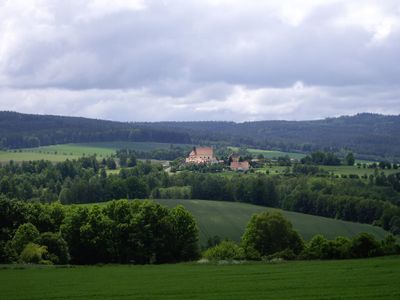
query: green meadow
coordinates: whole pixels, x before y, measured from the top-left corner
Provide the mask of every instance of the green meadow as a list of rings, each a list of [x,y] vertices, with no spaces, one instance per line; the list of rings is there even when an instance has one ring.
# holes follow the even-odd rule
[[[356,165],[354,166],[318,166],[322,169],[326,171],[335,175],[351,175],[351,174],[360,176],[360,177],[366,174],[367,176],[372,175],[375,173],[374,169],[360,167],[359,169]],[[389,169],[391,170],[386,169],[382,170],[378,169],[378,173],[384,172],[386,176],[394,173],[400,172],[398,169]]]
[[[254,155],[263,154],[264,157],[267,158],[271,159],[275,159],[282,156],[289,156],[289,157],[294,159],[298,159],[298,160],[306,156],[306,154],[294,152],[287,152],[271,150],[264,150],[260,149],[248,148],[247,150]],[[227,147],[233,151],[239,151],[239,147]]]
[[[72,154],[73,155],[62,154],[46,153],[22,151],[16,150],[18,151],[0,151],[0,163],[7,163],[12,160],[15,162],[29,161],[42,160],[47,160],[53,162],[59,162],[64,161],[68,159],[75,159],[80,157],[80,155],[76,155]]]
[[[329,166],[319,165],[318,167],[323,170],[334,175],[339,175],[337,176],[346,175],[346,176],[353,175],[357,175],[360,177],[365,175],[369,176],[370,175],[374,175],[375,172],[374,169],[368,168],[358,168],[356,165],[352,166],[341,165],[339,166]],[[285,173],[288,167],[282,166],[273,165],[271,166],[267,166],[256,170],[256,172],[263,173],[268,171],[270,175],[282,174]],[[378,169],[379,174],[382,172],[388,175],[400,172],[400,169],[383,169],[385,170]],[[290,172],[292,167],[289,167]]]
[[[400,273],[400,256],[368,259],[333,261],[299,261],[275,263],[252,263],[219,265],[215,264],[201,264],[197,263],[164,265],[114,265],[61,267],[43,266],[3,266],[0,270],[0,287],[1,299],[145,299],[400,299],[400,287],[398,280]]]
[[[374,235],[379,239],[383,239],[387,234],[382,228],[370,225],[351,222],[287,211],[244,203],[201,200],[177,200],[161,199],[155,201],[169,207],[174,207],[181,204],[193,214],[198,224],[200,233],[200,242],[202,245],[206,244],[207,239],[216,235],[222,238],[227,238],[235,241],[239,241],[251,216],[262,211],[280,211],[289,220],[304,239],[308,240],[317,234],[321,234],[330,239],[340,236],[352,237],[362,232],[368,232]]]
[[[101,158],[109,156],[115,153],[116,150],[126,148],[138,151],[150,151],[158,149],[167,149],[172,145],[168,143],[144,142],[97,142],[95,143],[65,144],[53,145],[34,148],[30,148],[7,151],[0,151],[0,162],[9,162],[11,159],[17,162],[33,160],[47,160],[55,162],[59,162],[68,159],[75,159],[85,155],[96,155]],[[175,146],[191,146],[189,145],[177,145]]]

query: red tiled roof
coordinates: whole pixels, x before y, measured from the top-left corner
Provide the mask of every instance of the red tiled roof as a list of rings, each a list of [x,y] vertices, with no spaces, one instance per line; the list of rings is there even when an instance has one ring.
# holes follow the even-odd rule
[[[195,154],[201,156],[208,156],[212,157],[213,155],[213,148],[209,147],[197,147],[199,148],[195,148]]]
[[[233,170],[248,170],[250,166],[248,161],[238,162],[240,161],[232,161],[230,165],[230,168]]]

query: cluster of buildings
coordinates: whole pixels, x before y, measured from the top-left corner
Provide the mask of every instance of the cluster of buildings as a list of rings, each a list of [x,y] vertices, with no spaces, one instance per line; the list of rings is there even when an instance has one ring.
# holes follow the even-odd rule
[[[186,159],[186,163],[203,164],[207,164],[220,163],[224,161],[218,161],[214,154],[213,147],[194,147]],[[249,161],[241,161],[241,156],[233,154],[230,157],[230,169],[237,171],[245,171],[249,170],[250,166]]]

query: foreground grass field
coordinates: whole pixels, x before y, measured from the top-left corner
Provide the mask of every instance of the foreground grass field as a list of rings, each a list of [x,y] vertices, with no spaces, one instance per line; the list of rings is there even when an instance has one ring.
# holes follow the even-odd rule
[[[332,239],[338,236],[345,236],[352,237],[361,232],[368,232],[374,235],[379,239],[383,239],[387,234],[382,228],[370,225],[350,222],[316,216],[253,205],[244,203],[198,200],[167,200],[163,199],[156,201],[169,207],[174,207],[181,204],[187,208],[194,216],[198,224],[200,232],[200,242],[203,246],[209,237],[217,235],[223,238],[239,241],[251,216],[255,213],[267,210],[270,211],[280,211],[293,225],[296,230],[301,234],[304,239],[308,240],[317,234],[322,234],[326,237]]]
[[[66,268],[45,267],[7,268],[0,269],[0,291],[1,299],[159,299],[324,299],[400,299],[400,287],[398,280],[400,273],[400,256],[370,259],[334,261],[305,261],[270,264],[262,263],[231,265],[188,264],[133,266],[124,265],[116,266],[85,266]]]

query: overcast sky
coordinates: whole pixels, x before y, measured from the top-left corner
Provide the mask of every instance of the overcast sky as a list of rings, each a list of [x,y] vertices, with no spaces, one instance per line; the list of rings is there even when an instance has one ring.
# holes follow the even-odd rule
[[[237,121],[271,119],[303,120],[367,112],[400,114],[400,0],[394,0],[281,0],[277,1],[247,0],[240,1],[216,0],[41,0],[0,0],[0,109],[31,113],[72,115],[127,121],[194,120],[230,120]]]

